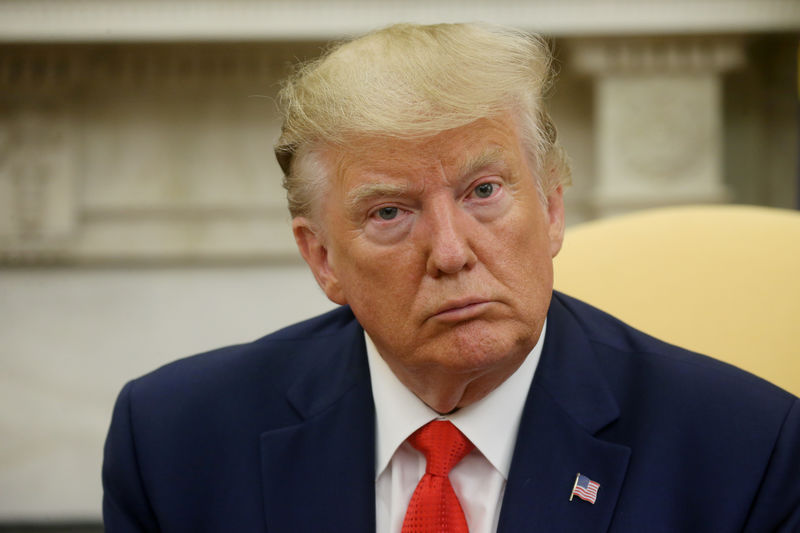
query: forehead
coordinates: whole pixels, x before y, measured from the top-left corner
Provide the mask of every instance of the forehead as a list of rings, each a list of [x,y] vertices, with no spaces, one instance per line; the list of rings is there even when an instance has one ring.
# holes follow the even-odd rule
[[[433,167],[445,171],[449,175],[467,171],[468,167],[502,161],[512,163],[518,159],[522,151],[518,129],[514,120],[507,116],[480,119],[467,125],[442,132],[424,139],[401,139],[377,136],[355,138],[345,147],[336,151],[333,157],[335,164],[335,176],[340,184],[355,175],[364,176],[388,176],[406,177],[429,171]]]

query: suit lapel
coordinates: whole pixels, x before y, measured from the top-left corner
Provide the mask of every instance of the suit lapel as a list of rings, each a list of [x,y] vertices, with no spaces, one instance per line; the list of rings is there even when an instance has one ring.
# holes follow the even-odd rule
[[[595,434],[619,416],[618,407],[593,356],[592,348],[579,325],[554,295],[548,316],[547,332],[542,355],[524,410],[503,502],[498,532],[548,531],[605,532],[609,526],[627,468],[631,449],[597,438]],[[593,505],[576,497],[569,499],[578,472],[601,484],[596,501]]]
[[[299,424],[266,432],[261,435],[262,473],[266,522],[268,531],[331,531],[372,532],[375,526],[374,459],[374,407],[362,331],[354,319],[340,337],[327,337],[313,357],[314,363],[289,391],[289,400],[305,421]]]

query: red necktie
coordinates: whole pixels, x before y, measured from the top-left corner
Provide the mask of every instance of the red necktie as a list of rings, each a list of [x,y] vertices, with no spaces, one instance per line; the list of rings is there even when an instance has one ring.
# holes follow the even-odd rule
[[[450,421],[435,420],[420,428],[408,438],[409,443],[424,454],[426,458],[426,472],[419,482],[411,498],[405,517],[401,533],[468,533],[468,528],[463,511],[448,477],[450,470],[475,447]]]

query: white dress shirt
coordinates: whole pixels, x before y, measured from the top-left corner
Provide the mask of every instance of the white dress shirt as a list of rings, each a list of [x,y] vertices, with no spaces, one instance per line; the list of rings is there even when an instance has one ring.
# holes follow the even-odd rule
[[[463,509],[471,533],[491,533],[496,531],[506,482],[514,449],[521,415],[531,382],[541,354],[546,322],[538,342],[518,370],[484,399],[444,417],[430,408],[400,382],[377,351],[369,336],[365,334],[373,395],[376,409],[376,525],[378,533],[399,533],[411,495],[425,471],[425,459],[423,454],[412,447],[406,440],[416,429],[437,418],[450,420],[475,445],[475,449],[453,468],[449,477]]]

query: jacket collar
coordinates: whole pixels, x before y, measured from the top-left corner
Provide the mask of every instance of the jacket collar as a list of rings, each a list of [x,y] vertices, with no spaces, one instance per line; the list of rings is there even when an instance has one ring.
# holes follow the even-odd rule
[[[344,326],[340,335],[328,336],[306,346],[304,356],[313,361],[288,390],[287,399],[303,420],[300,424],[265,432],[261,436],[262,474],[266,525],[269,531],[332,531],[373,532],[375,522],[374,461],[374,409],[362,330],[354,318]]]

